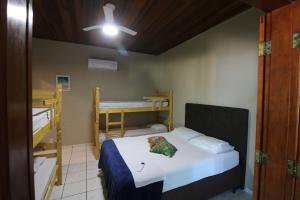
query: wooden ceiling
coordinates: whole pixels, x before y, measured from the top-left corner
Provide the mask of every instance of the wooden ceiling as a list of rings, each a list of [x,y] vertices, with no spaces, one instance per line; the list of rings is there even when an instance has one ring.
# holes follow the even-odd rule
[[[241,1],[258,8],[266,12],[268,12],[283,6],[288,4],[296,0],[241,0]]]
[[[175,46],[220,23],[237,14],[241,13],[251,6],[238,0],[109,0],[111,1],[102,0],[33,0],[34,22],[33,33],[34,37],[69,42],[113,48],[122,49],[139,52],[158,55]],[[135,37],[122,33],[115,38],[110,38],[101,34],[99,30],[87,32],[82,31],[83,27],[100,24],[104,21],[102,6],[108,2],[115,4],[116,8],[114,15],[116,23],[130,28],[138,32]]]

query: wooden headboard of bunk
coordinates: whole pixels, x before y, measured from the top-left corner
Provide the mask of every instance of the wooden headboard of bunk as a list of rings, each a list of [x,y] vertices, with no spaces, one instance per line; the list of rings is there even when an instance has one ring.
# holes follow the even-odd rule
[[[248,119],[249,111],[246,109],[226,107],[210,105],[197,104],[187,103],[185,107],[185,126],[194,130],[202,133],[208,136],[214,137],[228,142],[235,147],[235,150],[239,152],[240,159],[241,175],[241,185],[245,185],[244,184],[246,165],[247,144],[248,132]]]

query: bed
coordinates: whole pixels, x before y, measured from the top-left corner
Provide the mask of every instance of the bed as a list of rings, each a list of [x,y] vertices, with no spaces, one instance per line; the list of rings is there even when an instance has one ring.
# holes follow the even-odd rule
[[[33,144],[34,169],[35,189],[35,199],[49,199],[53,187],[56,181],[57,185],[62,185],[62,149],[61,140],[62,132],[61,128],[62,100],[62,86],[58,84],[55,91],[37,90],[32,90],[32,106]],[[53,142],[47,143],[43,140],[52,130],[56,130],[56,137]],[[42,160],[44,162],[38,162]]]
[[[101,146],[101,141],[103,137],[108,138],[112,136],[124,137],[126,135],[125,124],[125,117],[126,113],[149,112],[164,112],[168,114],[164,115],[158,115],[158,122],[162,123],[166,125],[169,131],[172,130],[173,124],[173,94],[172,90],[164,92],[157,92],[157,94],[153,96],[144,96],[141,101],[103,101],[101,98],[100,88],[96,87],[94,90],[94,99],[93,97],[94,105],[94,125],[95,151],[95,155],[98,159]],[[100,116],[101,114],[105,115],[105,130],[100,133],[99,131],[100,127]],[[112,114],[117,114],[121,117],[119,121],[111,121],[110,116]],[[115,127],[120,127],[117,132]],[[136,131],[133,135],[139,135]],[[111,130],[113,126],[114,130]],[[105,136],[102,135],[104,132]]]
[[[42,127],[48,123],[53,117],[54,110],[52,110],[49,108],[32,108],[32,118],[33,132],[34,132]]]
[[[48,186],[52,184],[55,180],[56,175],[57,171],[57,167],[56,162],[57,164],[57,159],[55,158],[48,158],[43,161],[36,171],[34,175],[35,193],[35,199],[38,200],[43,200],[46,195],[48,192],[49,188]]]
[[[218,154],[212,154],[185,143],[186,142],[178,138],[173,132],[161,134],[179,149],[173,157],[169,158],[149,152],[149,147],[147,144],[147,136],[143,136],[128,138],[122,138],[106,141],[103,145],[99,162],[99,167],[103,172],[108,192],[108,199],[206,199],[220,193],[230,189],[244,188],[245,167],[247,144],[248,120],[248,110],[243,109],[194,104],[186,104],[186,111],[185,126],[189,128],[202,133],[228,142],[235,147],[235,150]],[[140,171],[141,166],[143,171]]]

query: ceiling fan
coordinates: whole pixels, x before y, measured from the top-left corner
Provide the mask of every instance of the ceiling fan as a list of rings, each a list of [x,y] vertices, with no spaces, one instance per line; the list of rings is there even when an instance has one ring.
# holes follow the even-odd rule
[[[103,8],[105,19],[105,23],[103,24],[92,26],[86,27],[82,29],[85,31],[89,31],[97,29],[102,29],[103,32],[108,35],[113,36],[117,35],[119,31],[121,31],[130,35],[134,36],[138,33],[137,32],[123,26],[118,25],[114,23],[114,19],[113,12],[115,10],[115,6],[113,4],[109,3],[108,3],[103,6]]]

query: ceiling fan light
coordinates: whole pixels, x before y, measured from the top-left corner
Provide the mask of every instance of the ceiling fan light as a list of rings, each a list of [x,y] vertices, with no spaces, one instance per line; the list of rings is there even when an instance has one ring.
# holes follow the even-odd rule
[[[102,29],[103,33],[110,36],[116,36],[118,34],[119,30],[115,25],[111,24],[105,24]]]

